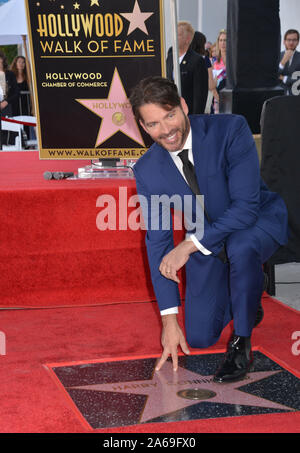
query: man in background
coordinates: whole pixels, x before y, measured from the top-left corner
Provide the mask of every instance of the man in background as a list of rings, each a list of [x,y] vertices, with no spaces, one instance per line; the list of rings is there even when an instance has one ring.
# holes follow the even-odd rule
[[[206,106],[208,91],[208,72],[203,57],[191,49],[190,46],[194,36],[194,30],[190,23],[185,21],[180,21],[178,24],[178,47],[180,68],[181,84],[181,88],[182,96],[185,100],[191,114],[203,114]],[[167,78],[174,82],[173,53],[172,49],[170,47],[167,58]]]
[[[279,73],[279,78],[281,82],[281,85],[284,89],[286,95],[294,95],[299,93],[292,90],[293,85],[299,77],[299,74],[294,74],[298,71],[300,71],[300,53],[296,50],[299,43],[299,32],[293,29],[289,29],[285,34],[284,39],[284,43],[286,50],[282,52],[280,56]]]

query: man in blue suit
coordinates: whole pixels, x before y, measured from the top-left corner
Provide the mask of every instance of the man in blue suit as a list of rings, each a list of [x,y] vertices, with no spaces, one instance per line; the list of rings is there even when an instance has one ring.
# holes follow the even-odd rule
[[[162,317],[162,337],[163,353],[156,367],[158,371],[171,354],[174,371],[178,366],[178,345],[188,355],[188,343],[191,347],[205,348],[217,342],[224,327],[233,319],[234,331],[223,363],[215,375],[214,380],[220,383],[243,379],[253,362],[250,339],[253,327],[262,320],[261,296],[263,291],[264,277],[262,265],[287,239],[287,209],[278,194],[270,192],[261,179],[256,147],[252,135],[244,118],[237,115],[188,115],[188,108],[183,98],[179,96],[175,84],[164,78],[156,76],[142,80],[133,90],[130,100],[136,119],[155,142],[134,167],[137,188],[147,229],[146,243],[152,281]],[[188,234],[185,240],[174,247],[172,227],[165,227],[163,216],[170,215],[170,199],[175,196],[183,200],[188,196],[195,201],[200,193],[204,196],[204,229],[198,228]],[[186,339],[176,319],[180,302],[177,273],[184,265],[186,269],[185,321]],[[163,200],[159,209],[154,209],[153,200],[156,196]],[[194,202],[193,207],[195,216],[197,206]]]

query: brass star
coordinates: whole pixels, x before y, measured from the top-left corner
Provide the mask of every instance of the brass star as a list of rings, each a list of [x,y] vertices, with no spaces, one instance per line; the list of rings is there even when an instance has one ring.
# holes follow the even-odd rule
[[[100,6],[99,4],[99,0],[91,0],[91,5],[89,6],[91,6],[95,5]]]
[[[77,3],[73,4],[74,9],[79,9],[80,8],[80,4],[76,2]]]

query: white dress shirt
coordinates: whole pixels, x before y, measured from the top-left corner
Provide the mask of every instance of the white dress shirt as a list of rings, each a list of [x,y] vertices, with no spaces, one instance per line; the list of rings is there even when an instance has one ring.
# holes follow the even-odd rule
[[[182,55],[178,58],[179,62],[179,66],[181,64],[186,54],[185,52],[183,55]],[[173,73],[173,81],[175,79],[174,70],[173,71],[172,75]]]
[[[175,152],[170,152],[170,155],[182,176],[186,181],[186,179],[183,173],[183,164],[180,157],[177,155],[184,149],[188,149],[188,157],[191,163],[194,165],[193,155],[192,150],[192,133],[190,128],[190,131],[186,141],[182,149]],[[197,239],[192,233],[191,235],[187,234],[185,240],[192,240],[194,244],[199,250],[199,251],[205,255],[209,255],[212,253],[204,247]],[[161,316],[169,314],[178,314],[178,306],[161,311]]]

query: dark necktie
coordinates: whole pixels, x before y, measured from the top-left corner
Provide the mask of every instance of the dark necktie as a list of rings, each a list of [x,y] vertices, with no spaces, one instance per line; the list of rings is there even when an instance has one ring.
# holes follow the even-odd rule
[[[178,154],[183,164],[183,172],[188,184],[195,195],[199,195],[201,194],[197,180],[195,172],[194,166],[190,161],[188,157],[188,149],[185,149],[179,153]],[[218,255],[219,258],[225,263],[228,261],[225,249],[225,246]],[[208,222],[211,223],[211,220],[206,210],[204,205],[201,204]]]
[[[188,149],[185,149],[178,154],[183,164],[183,172],[187,181],[188,184],[195,195],[201,195],[196,175],[194,166],[188,158]],[[201,205],[205,215],[209,223],[211,223],[211,221],[203,203],[201,198],[199,198],[199,201]]]
[[[178,154],[183,164],[183,172],[186,179],[191,189],[196,195],[200,195],[200,191],[197,180],[195,172],[194,166],[190,161],[188,158],[188,149],[185,149]]]

